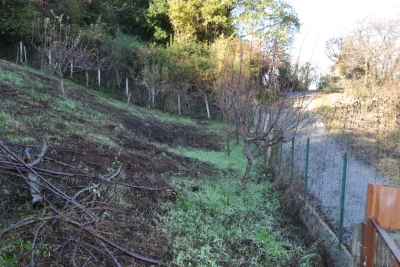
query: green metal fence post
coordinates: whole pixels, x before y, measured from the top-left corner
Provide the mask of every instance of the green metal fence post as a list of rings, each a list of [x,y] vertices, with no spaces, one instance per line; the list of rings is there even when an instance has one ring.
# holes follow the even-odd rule
[[[342,241],[343,233],[343,228],[344,214],[345,190],[346,182],[347,162],[347,151],[343,156],[343,164],[342,183],[341,194],[340,209],[340,213],[339,232],[339,237],[338,235],[339,243],[338,248],[341,249],[342,249],[342,245],[343,239]]]
[[[291,150],[292,148],[291,155],[291,171],[290,178],[292,181],[293,177],[294,161],[294,149],[295,137],[293,137],[292,140],[292,146]]]
[[[308,175],[309,159],[309,150],[310,140],[308,137],[307,141],[306,156],[305,177],[304,200],[306,201],[307,194],[308,180]]]

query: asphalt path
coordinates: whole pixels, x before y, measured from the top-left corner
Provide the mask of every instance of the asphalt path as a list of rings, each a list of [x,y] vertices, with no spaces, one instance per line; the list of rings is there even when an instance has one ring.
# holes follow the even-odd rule
[[[316,92],[295,92],[287,95],[287,97],[297,98],[301,104],[306,106],[306,109],[310,116],[310,120],[303,124],[300,128],[295,137],[294,155],[294,165],[297,172],[305,174],[306,156],[306,149],[307,139],[310,138],[309,155],[308,180],[308,189],[307,198],[313,205],[316,209],[322,213],[325,220],[337,231],[339,227],[341,209],[340,208],[343,179],[343,157],[345,152],[347,152],[347,172],[345,184],[344,213],[344,234],[343,241],[351,246],[353,225],[364,220],[367,191],[368,183],[387,184],[384,177],[371,166],[364,162],[358,159],[356,154],[347,150],[347,145],[328,132],[327,128],[324,124],[321,115],[315,113],[314,110],[317,106],[322,104],[320,99],[317,102]],[[284,146],[283,150],[288,161],[291,157],[291,142],[287,142]],[[303,189],[299,188],[301,193]]]

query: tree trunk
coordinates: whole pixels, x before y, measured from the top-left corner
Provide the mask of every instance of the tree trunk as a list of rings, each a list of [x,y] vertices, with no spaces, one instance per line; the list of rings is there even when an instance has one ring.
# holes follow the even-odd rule
[[[368,62],[367,57],[367,53],[366,51],[364,52],[365,56],[364,54],[365,60],[365,67],[364,65],[365,70],[364,83],[364,87],[367,88],[367,84],[368,70]]]
[[[20,62],[23,63],[23,55],[22,57],[23,53],[23,44],[21,40],[20,43],[20,56],[21,54],[20,58]]]
[[[61,89],[63,100],[65,97],[64,82],[64,80],[61,76],[60,81]]]
[[[260,117],[261,115],[261,120],[260,124],[262,128],[262,135],[268,137],[266,141],[261,141],[261,142],[260,146],[263,147],[261,151],[264,157],[265,166],[268,166],[270,157],[271,155],[271,147],[270,142],[273,138],[273,129],[270,129],[270,114],[268,113],[263,109],[261,111]]]
[[[26,46],[24,46],[24,53],[25,65],[27,65],[27,59]]]
[[[155,108],[155,90],[156,89],[152,88],[151,93],[152,93],[151,98],[151,100],[152,108]]]
[[[131,97],[131,94],[129,93],[127,97],[127,109],[129,106],[130,101]]]
[[[72,79],[73,76],[73,61],[71,61],[70,66],[70,73]]]
[[[230,148],[231,134],[232,134],[231,130],[231,126],[227,126],[227,134],[226,138],[227,152],[228,156],[230,156],[231,149]]]
[[[237,122],[235,120],[235,130],[236,144],[238,145],[240,140],[239,139],[239,126]]]
[[[242,180],[242,189],[245,189],[246,187],[247,181],[248,181],[250,177],[250,173],[252,168],[253,160],[254,159],[250,149],[250,142],[245,140],[244,147],[244,152],[246,156],[247,160],[247,164],[246,169],[244,176]]]
[[[148,89],[148,98],[147,105],[147,109],[151,109],[151,89]]]

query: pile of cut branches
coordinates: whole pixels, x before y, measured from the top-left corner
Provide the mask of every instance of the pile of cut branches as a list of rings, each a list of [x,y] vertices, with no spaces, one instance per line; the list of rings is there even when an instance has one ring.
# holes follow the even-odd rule
[[[21,242],[30,245],[18,251],[14,248],[13,253],[19,253],[8,265],[37,266],[45,266],[49,265],[62,266],[116,266],[131,265],[133,261],[154,264],[161,264],[160,257],[153,252],[147,257],[131,250],[124,235],[124,229],[125,225],[118,220],[118,213],[122,210],[127,208],[127,204],[122,205],[121,198],[126,191],[133,190],[164,191],[171,190],[169,186],[158,188],[145,187],[123,180],[122,164],[113,168],[107,176],[99,174],[91,174],[81,168],[48,156],[54,154],[57,148],[49,146],[46,142],[42,147],[27,147],[17,144],[0,141],[0,214],[2,218],[0,222],[0,243],[0,247],[6,247],[6,242],[10,242],[17,235],[21,238]],[[0,257],[11,256],[12,252],[0,250]]]

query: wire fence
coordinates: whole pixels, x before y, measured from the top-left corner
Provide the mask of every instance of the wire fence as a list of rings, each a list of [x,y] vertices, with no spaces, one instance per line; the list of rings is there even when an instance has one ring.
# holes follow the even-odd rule
[[[397,118],[400,110],[399,101],[390,101],[381,99],[360,101],[353,99],[350,103],[344,104],[339,102],[333,106],[321,106],[317,108],[324,116],[315,113],[311,123],[304,125],[292,141],[281,144],[279,160],[281,168],[286,170],[286,175],[291,179],[299,178],[303,181],[304,189],[299,189],[306,201],[314,207],[332,230],[338,235],[339,242],[351,246],[354,224],[362,222],[365,217],[365,209],[368,183],[374,183],[399,187],[398,180],[400,176],[400,157],[398,141],[400,137]]]

